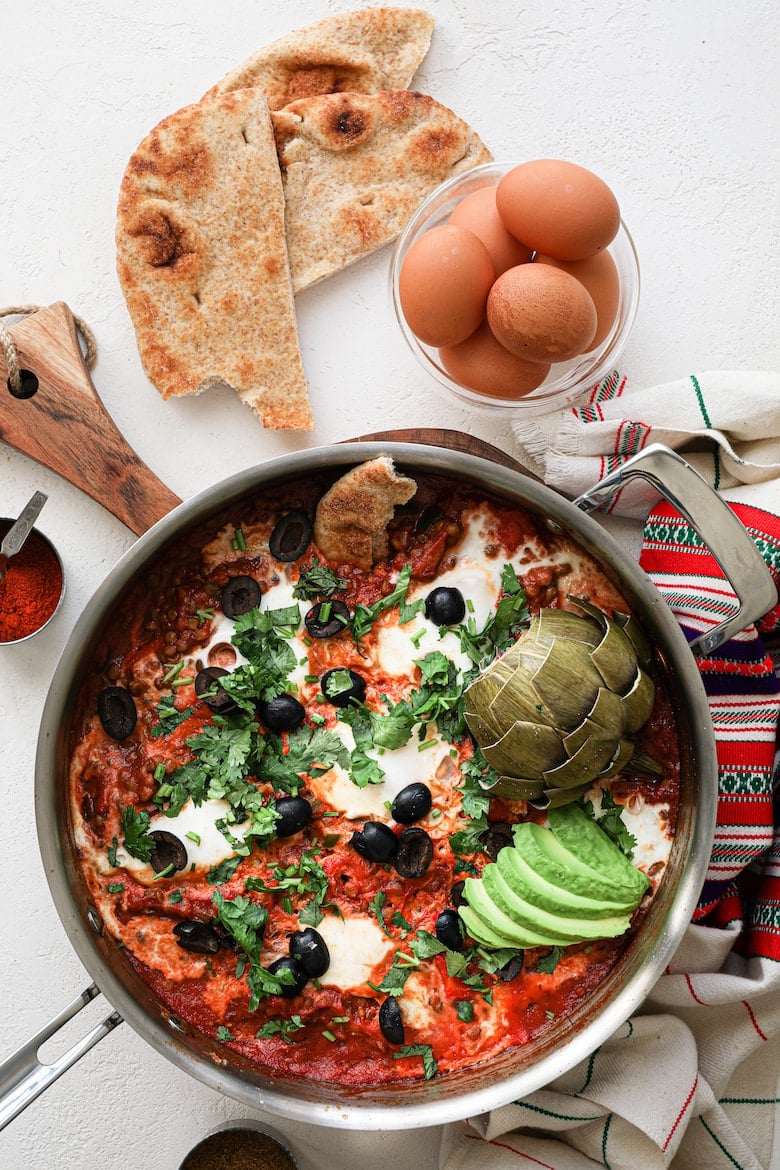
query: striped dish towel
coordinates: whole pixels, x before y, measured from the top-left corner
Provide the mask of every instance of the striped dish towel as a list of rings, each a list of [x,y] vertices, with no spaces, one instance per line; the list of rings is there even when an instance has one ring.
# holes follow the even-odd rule
[[[662,1170],[779,1170],[780,1158],[780,812],[776,747],[780,689],[771,650],[780,645],[780,606],[699,663],[713,716],[719,771],[718,822],[710,866],[696,914],[677,953],[642,1008],[590,1057],[541,1091],[445,1131],[440,1161],[441,1170],[505,1170],[514,1165],[560,1170]],[[587,404],[528,423],[518,417],[514,425],[523,464],[566,495],[579,495],[620,462],[653,440],[677,448],[724,495],[757,542],[777,582],[780,571],[780,375],[707,373],[648,391],[633,391],[617,372],[594,390]],[[719,620],[734,604],[719,567],[683,518],[642,484],[632,483],[610,507],[645,519],[640,560],[690,638]]]

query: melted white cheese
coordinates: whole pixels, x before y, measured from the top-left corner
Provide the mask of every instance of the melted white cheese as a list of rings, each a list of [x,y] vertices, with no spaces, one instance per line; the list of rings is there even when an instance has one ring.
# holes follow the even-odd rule
[[[383,934],[379,926],[373,919],[366,917],[352,917],[344,920],[335,915],[327,915],[316,928],[325,941],[330,957],[330,965],[319,981],[326,986],[336,986],[342,990],[366,994],[370,990],[365,987],[366,981],[379,982],[383,974],[376,969],[385,964],[395,947],[394,942]]]
[[[435,725],[429,725],[425,742],[433,745],[419,751],[420,742],[415,731],[407,744],[392,750],[370,749],[366,754],[377,762],[385,774],[383,781],[360,788],[352,782],[348,772],[337,763],[326,773],[311,780],[309,786],[316,796],[350,819],[365,817],[388,822],[392,820],[387,804],[408,784],[418,781],[426,783],[435,794],[437,782],[435,774],[442,760],[448,756],[451,746],[432,732]],[[351,727],[338,721],[333,728],[351,752],[355,746]]]
[[[193,864],[196,869],[209,868],[234,855],[235,850],[217,826],[217,822],[225,818],[231,812],[229,803],[224,800],[207,800],[197,807],[190,799],[175,817],[167,817],[161,814],[151,817],[149,831],[167,831],[180,839],[187,852],[187,871]],[[131,856],[121,845],[117,851],[117,863],[134,872],[141,881],[145,873],[152,880],[155,873],[149,864]],[[229,831],[237,839],[242,839],[249,826],[248,822],[230,825]],[[186,837],[186,833],[192,833],[198,840]]]

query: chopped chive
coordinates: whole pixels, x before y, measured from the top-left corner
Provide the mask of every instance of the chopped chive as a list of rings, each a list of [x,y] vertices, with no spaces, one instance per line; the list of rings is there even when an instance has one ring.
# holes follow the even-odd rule
[[[437,744],[438,741],[435,739],[428,739],[419,744],[417,750],[420,752],[424,751]]]
[[[319,713],[315,712],[310,715],[310,722],[318,726],[321,726],[327,722],[326,717]]]
[[[189,831],[185,833],[185,837],[193,842],[197,845],[201,845],[201,836],[193,831]]]
[[[232,544],[232,549],[239,551],[246,551],[247,545],[244,535],[241,529],[236,529]]]
[[[425,634],[425,630],[423,628],[409,638],[416,649],[419,649],[420,643]]]
[[[304,677],[304,681],[310,683],[314,683],[319,681],[319,677],[313,674],[309,674]]]
[[[309,638],[305,637],[302,640],[304,645],[308,647],[312,646],[312,642]]]
[[[171,682],[178,676],[182,669],[184,664],[183,659],[178,662],[173,664],[163,676],[163,685]]]
[[[281,906],[285,913],[290,914],[292,913],[292,902],[288,895],[281,899]]]
[[[210,621],[214,616],[214,610],[211,608],[206,608],[202,609],[195,610],[195,616],[202,622]]]
[[[329,601],[324,601],[320,604],[319,615],[319,621],[326,623],[330,618],[332,607],[332,603]]]
[[[316,701],[321,704],[325,703],[328,701],[325,695],[319,693],[316,697]]]
[[[442,815],[442,809],[434,808],[430,814],[430,820],[438,820]]]
[[[335,817],[339,815],[338,811],[334,810],[330,810],[322,813],[322,817]]]
[[[548,1020],[552,1020],[555,1019],[555,1012],[551,1011],[549,1009],[545,1011],[545,1014]]]
[[[175,867],[173,863],[172,863],[161,871],[154,874],[154,881],[170,876],[175,871]]]
[[[331,1042],[336,1042],[336,1037],[331,1031],[327,1030],[323,1030],[321,1034],[326,1039]]]
[[[156,765],[154,773],[154,777],[155,781],[159,783],[165,776],[167,771],[165,763],[161,762]]]
[[[331,1023],[334,1024],[349,1023],[349,1016],[338,1016],[332,1018]]]
[[[475,608],[472,599],[468,598],[466,601],[466,605],[469,612],[473,614],[475,612]]]
[[[172,687],[180,687],[192,684],[194,681],[194,677],[187,677],[185,678],[178,678],[172,681]]]

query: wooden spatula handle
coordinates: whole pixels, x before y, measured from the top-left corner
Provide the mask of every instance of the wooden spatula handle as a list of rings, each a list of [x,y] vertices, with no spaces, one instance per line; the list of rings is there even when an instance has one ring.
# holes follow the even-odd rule
[[[105,409],[92,382],[82,356],[73,315],[65,302],[58,302],[21,320],[8,330],[16,348],[20,367],[36,375],[38,387],[30,397],[16,398],[7,383],[8,373],[3,352],[0,348],[0,439],[67,479],[113,513],[134,532],[140,535],[182,501],[152,472],[126,442]]]

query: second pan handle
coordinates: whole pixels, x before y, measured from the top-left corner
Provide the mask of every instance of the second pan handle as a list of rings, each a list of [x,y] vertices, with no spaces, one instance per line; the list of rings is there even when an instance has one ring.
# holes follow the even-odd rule
[[[696,657],[707,655],[774,607],[778,600],[778,592],[771,574],[753,539],[722,497],[677,453],[660,444],[654,444],[629,459],[573,502],[583,511],[593,511],[612,498],[630,479],[638,477],[646,480],[685,517],[703,540],[725,575],[737,597],[738,606],[733,614],[692,640],[690,648]]]

